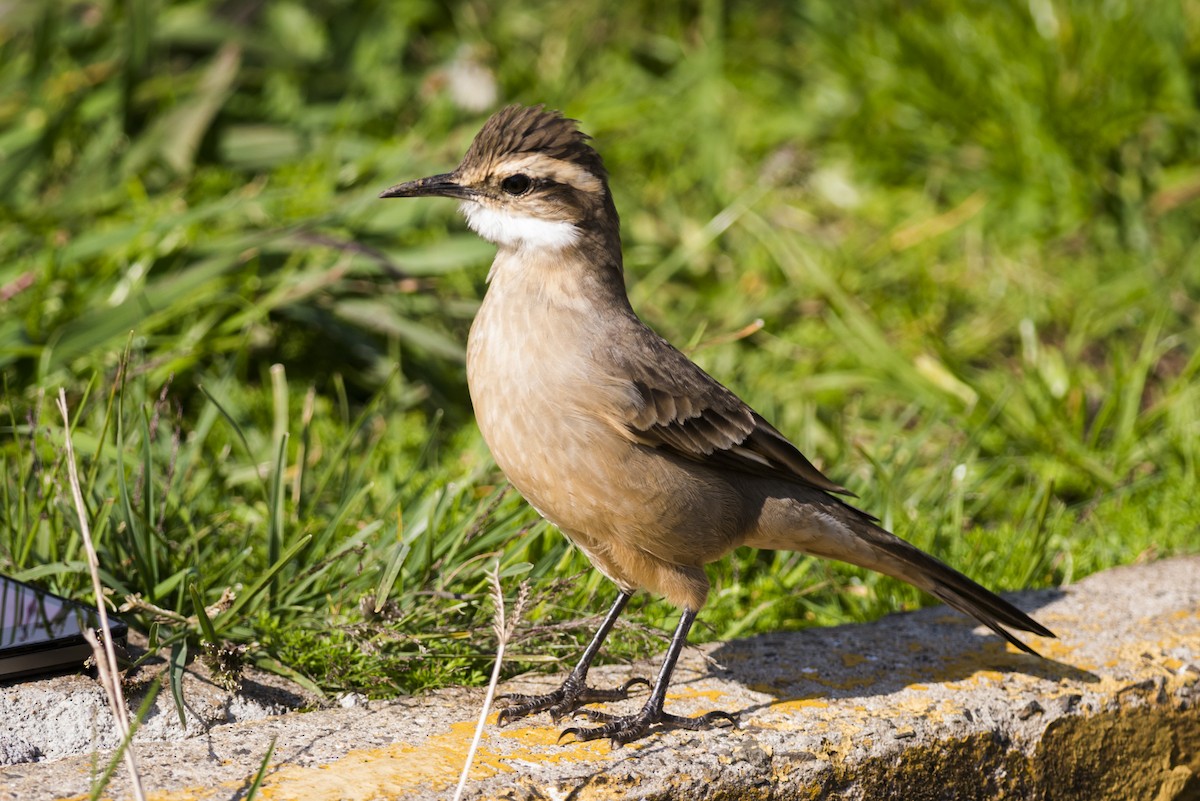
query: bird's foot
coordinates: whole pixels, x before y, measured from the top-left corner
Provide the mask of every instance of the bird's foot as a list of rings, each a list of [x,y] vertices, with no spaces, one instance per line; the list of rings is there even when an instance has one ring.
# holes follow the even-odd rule
[[[577,741],[587,741],[607,737],[615,748],[645,736],[655,726],[696,731],[711,728],[723,722],[736,728],[737,722],[735,716],[723,711],[715,711],[695,717],[676,716],[654,708],[649,704],[637,713],[630,715],[618,716],[594,710],[580,710],[590,721],[604,724],[596,727],[569,727],[561,733],[559,739],[571,734]]]
[[[559,689],[542,695],[506,694],[498,697],[509,704],[500,711],[498,721],[500,726],[538,712],[547,711],[555,722],[573,713],[586,704],[599,702],[625,700],[629,697],[629,690],[636,685],[651,686],[648,680],[634,677],[615,689],[596,689],[587,686],[585,680],[573,672],[567,678]]]

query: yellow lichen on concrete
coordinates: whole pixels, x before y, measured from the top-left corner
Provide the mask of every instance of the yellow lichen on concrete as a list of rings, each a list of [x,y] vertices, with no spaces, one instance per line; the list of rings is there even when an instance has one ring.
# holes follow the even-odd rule
[[[225,782],[215,786],[207,787],[195,786],[148,792],[146,795],[147,801],[207,801],[211,799],[226,799],[232,797],[239,788],[244,788],[247,783],[243,781],[237,782]],[[54,801],[83,801],[89,798],[90,794],[78,794],[76,795],[59,797]],[[100,801],[114,801],[112,795],[100,795]]]
[[[770,704],[768,708],[773,712],[785,713],[811,709],[827,709],[830,705],[828,701],[816,696],[805,697],[781,700]]]
[[[196,801],[200,799],[219,798],[223,799],[231,797],[240,788],[244,787],[244,783],[227,782],[220,787],[204,788],[198,787],[184,788],[173,791],[162,791],[149,794],[149,801]]]
[[[225,799],[233,796],[239,788],[243,788],[247,782],[225,782],[218,786],[208,787],[201,787],[197,786],[172,789],[168,791],[155,791],[146,793],[147,801],[206,801],[217,798]],[[87,794],[60,797],[55,801],[83,801],[91,796]],[[100,801],[114,801],[113,796],[107,795],[100,795]]]
[[[1038,649],[1040,654],[1048,659],[1063,662],[1068,662],[1080,670],[1095,670],[1098,666],[1079,659],[1073,648],[1059,640],[1046,640],[1040,644]]]
[[[672,700],[681,700],[685,701],[700,698],[710,701],[715,704],[719,704],[724,695],[721,691],[713,689],[706,690],[688,686],[675,689],[667,694],[667,699]]]
[[[858,653],[844,652],[839,655],[843,665],[845,668],[853,668],[869,660],[869,657]]]
[[[271,773],[262,786],[260,797],[269,801],[321,801],[328,798],[343,801],[367,801],[378,798],[402,798],[419,787],[441,791],[455,786],[465,761],[475,726],[471,721],[452,724],[448,731],[433,735],[419,744],[400,743],[382,748],[354,750],[334,762],[314,767],[284,766]],[[557,748],[558,730],[547,726],[530,726],[499,733],[507,747],[500,749],[491,747],[486,736],[475,756],[470,774],[471,781],[481,781],[501,773],[516,771],[520,762],[588,761],[605,756],[610,749],[606,741],[567,744]],[[489,731],[496,732],[494,720],[489,725]]]

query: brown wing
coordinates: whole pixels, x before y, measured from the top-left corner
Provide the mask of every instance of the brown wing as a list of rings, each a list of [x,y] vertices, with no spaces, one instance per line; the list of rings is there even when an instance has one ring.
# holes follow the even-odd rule
[[[637,441],[687,459],[748,473],[797,482],[829,492],[853,497],[853,493],[828,479],[786,438],[738,397],[706,373],[678,350],[648,329],[643,329],[645,337],[640,348],[625,350],[625,373],[632,378],[633,404],[623,421],[628,433]]]

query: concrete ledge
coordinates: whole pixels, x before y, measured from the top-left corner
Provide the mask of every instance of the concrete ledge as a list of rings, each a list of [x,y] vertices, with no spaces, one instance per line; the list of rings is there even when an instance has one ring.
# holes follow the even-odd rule
[[[660,733],[619,750],[602,743],[556,745],[558,730],[542,717],[486,732],[473,772],[469,797],[515,799],[687,798],[926,799],[996,798],[1200,800],[1200,560],[1192,557],[1114,569],[1063,590],[1020,594],[1016,600],[1062,638],[1033,642],[1049,660],[1022,655],[944,607],[891,616],[869,625],[773,634],[687,651],[667,708],[692,715],[719,708],[740,714],[738,730]],[[273,736],[277,746],[261,797],[272,799],[427,799],[448,797],[461,767],[483,693],[458,689],[420,698],[212,726],[189,739],[155,742],[144,738],[139,751],[146,788],[158,799],[236,799],[251,781]],[[84,755],[0,767],[0,799],[31,801],[87,794],[97,757]],[[597,669],[594,682],[601,687],[656,670],[653,664]],[[524,691],[553,687],[556,678],[540,676],[508,687]],[[108,796],[129,795],[123,771],[118,771]],[[6,687],[1,693],[35,693],[39,683]],[[29,742],[29,753],[57,754],[49,745]],[[5,729],[21,729],[5,710]]]

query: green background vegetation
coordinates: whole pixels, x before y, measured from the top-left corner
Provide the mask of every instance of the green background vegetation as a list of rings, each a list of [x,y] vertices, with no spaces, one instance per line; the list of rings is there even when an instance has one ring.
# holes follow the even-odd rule
[[[494,647],[485,570],[499,559],[509,597],[528,579],[536,600],[510,651],[514,669],[571,658],[615,591],[505,486],[472,425],[461,348],[493,251],[465,230],[450,201],[377,201],[388,184],[452,168],[489,112],[507,102],[545,103],[581,120],[607,161],[623,220],[628,284],[640,314],[756,407],[897,532],[997,590],[1053,586],[1117,564],[1200,549],[1197,461],[1200,450],[1200,2],[1067,2],[633,2],[292,2],[30,1],[5,4],[0,21],[0,570],[79,596],[91,592],[66,481],[63,426],[52,399],[66,388],[86,502],[114,603],[141,598],[126,616],[181,660],[205,638],[247,647],[244,658],[323,688],[384,694],[482,678]],[[855,568],[790,554],[744,551],[711,569],[716,587],[695,637],[724,638],[780,628],[864,620],[929,601],[909,587]],[[651,654],[676,613],[659,600],[638,597],[611,654]]]

